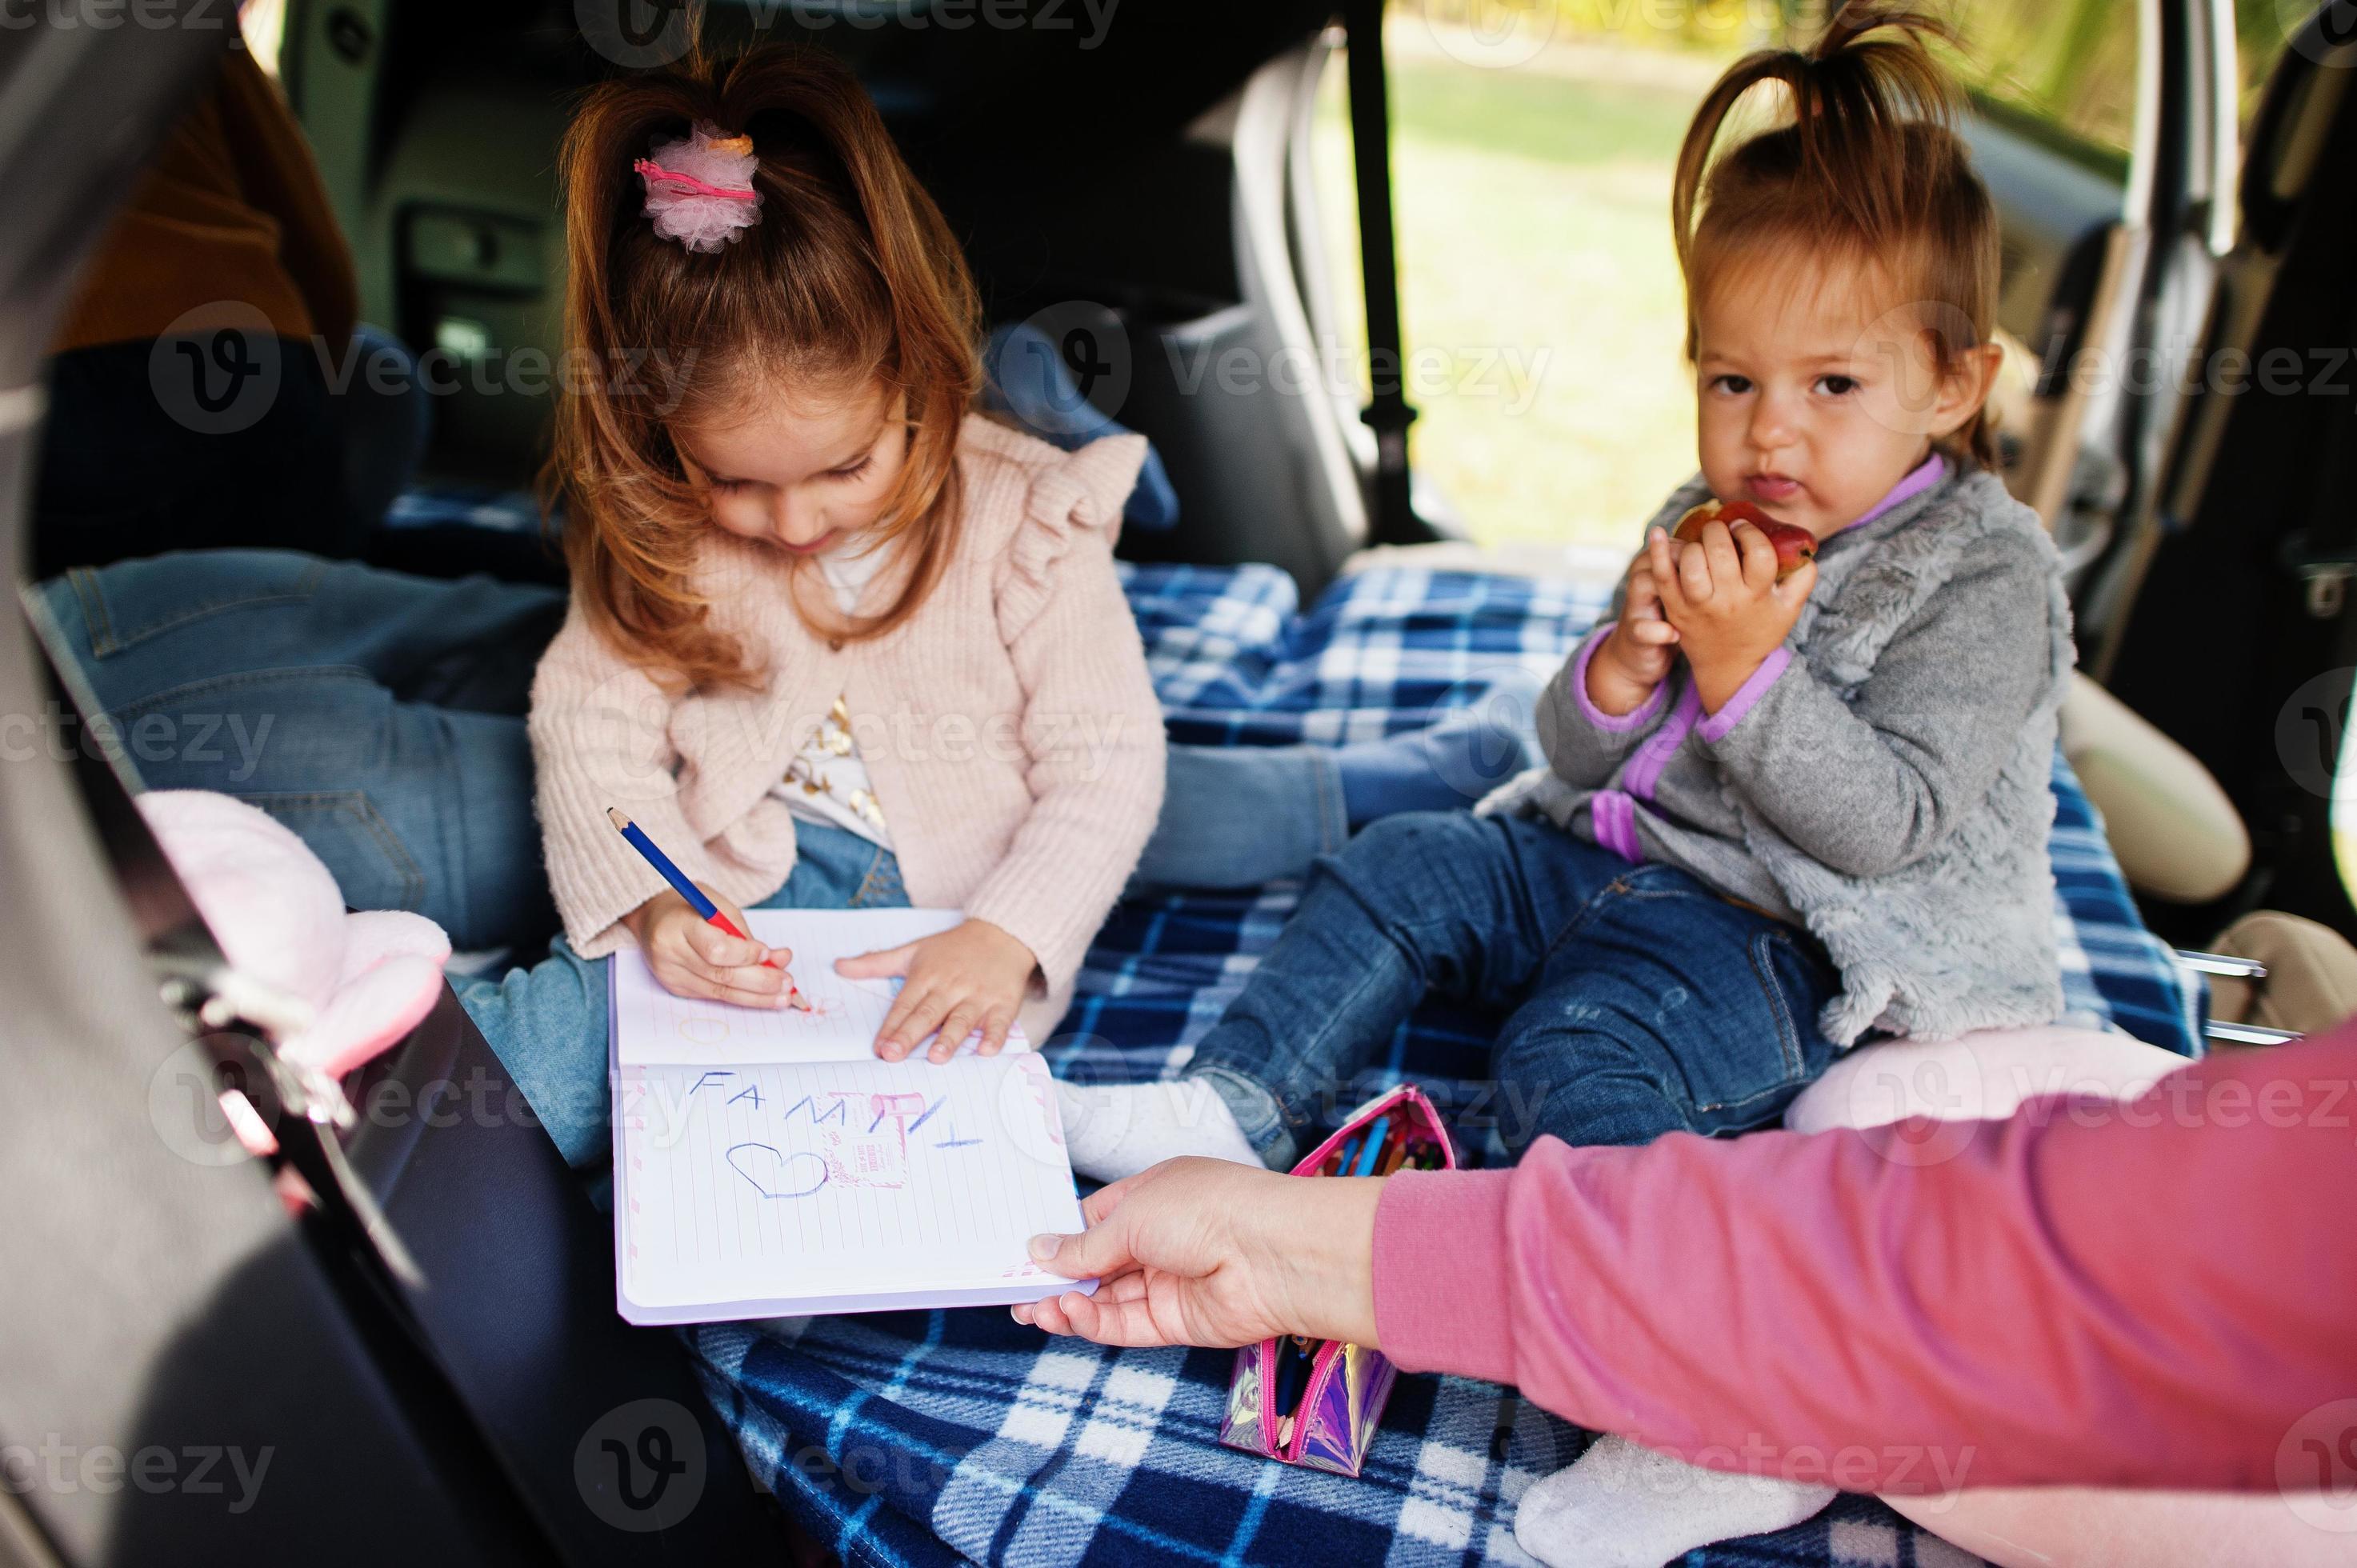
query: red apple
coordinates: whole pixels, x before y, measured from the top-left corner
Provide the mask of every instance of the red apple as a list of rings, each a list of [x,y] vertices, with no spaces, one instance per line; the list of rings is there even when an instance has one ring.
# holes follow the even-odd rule
[[[1779,582],[1814,559],[1818,541],[1807,530],[1772,519],[1749,501],[1720,502],[1714,500],[1695,506],[1683,515],[1673,531],[1673,539],[1688,544],[1700,542],[1706,523],[1716,520],[1732,528],[1739,522],[1749,523],[1763,533],[1776,552]]]

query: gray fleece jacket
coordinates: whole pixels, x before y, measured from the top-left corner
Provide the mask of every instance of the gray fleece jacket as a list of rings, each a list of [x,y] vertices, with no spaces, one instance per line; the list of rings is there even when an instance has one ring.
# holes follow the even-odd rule
[[[2074,658],[2059,560],[2036,516],[1989,474],[1943,470],[1900,486],[1886,508],[1820,544],[1817,585],[1787,641],[1718,713],[1706,717],[1682,662],[1648,703],[1621,719],[1601,714],[1586,699],[1586,666],[1607,629],[1600,626],[1549,685],[1537,718],[1549,765],[1502,788],[1481,809],[1534,811],[1631,859],[1674,864],[1721,892],[1805,926],[1825,945],[1845,985],[1820,1019],[1828,1039],[1847,1047],[1869,1030],[1935,1039],[1977,1028],[2050,1022],[2062,1009],[2048,845],[2056,715]],[[1654,521],[1665,526],[1709,494],[1698,477],[1673,495]]]

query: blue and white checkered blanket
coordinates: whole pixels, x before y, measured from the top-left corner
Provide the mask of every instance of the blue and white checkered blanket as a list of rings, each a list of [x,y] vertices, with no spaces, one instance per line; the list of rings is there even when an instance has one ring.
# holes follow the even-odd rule
[[[1587,1437],[1498,1386],[1453,1378],[1402,1377],[1362,1476],[1353,1479],[1264,1462],[1217,1444],[1232,1353],[1196,1350],[1114,1352],[1044,1337],[992,1310],[713,1324],[688,1332],[705,1384],[758,1479],[846,1563],[1457,1563],[1525,1561],[1511,1537],[1512,1511],[1524,1487],[1574,1459]],[[1174,739],[1200,743],[1341,742],[1422,725],[1512,671],[1550,674],[1604,605],[1601,589],[1501,576],[1379,568],[1341,581],[1300,617],[1290,579],[1268,567],[1125,567]],[[1279,886],[1254,895],[1166,897],[1125,904],[1097,936],[1063,1039],[1048,1047],[1059,1071],[1114,1081],[1169,1073],[1231,1001],[1286,918],[1295,889]],[[2056,924],[2071,1005],[2181,1054],[2195,1050],[2197,1001],[2160,942],[2142,929],[2091,807],[2057,757]],[[1844,1497],[1821,1518],[1785,1532],[1712,1547],[1692,1560],[1713,1564],[1964,1564],[1974,1561],[1868,1498]],[[1426,1085],[1476,1153],[1489,1143],[1469,1088],[1486,1076],[1489,1021],[1434,1004],[1418,1013],[1361,1086],[1369,1092],[1405,1076]]]

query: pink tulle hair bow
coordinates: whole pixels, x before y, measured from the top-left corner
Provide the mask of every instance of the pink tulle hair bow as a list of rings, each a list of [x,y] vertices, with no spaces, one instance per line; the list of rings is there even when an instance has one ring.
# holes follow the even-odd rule
[[[759,222],[761,197],[750,185],[757,160],[749,135],[724,136],[709,123],[697,122],[687,138],[657,141],[651,157],[638,159],[632,166],[644,181],[646,195],[643,215],[651,220],[657,233],[698,252],[719,252],[744,230]]]

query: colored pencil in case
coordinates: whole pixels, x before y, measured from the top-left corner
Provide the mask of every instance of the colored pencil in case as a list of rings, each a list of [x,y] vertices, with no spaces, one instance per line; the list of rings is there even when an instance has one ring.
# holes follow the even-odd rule
[[[610,806],[607,813],[612,824],[705,921],[730,936],[749,940],[748,933],[738,929],[690,878],[626,815]],[[789,976],[789,1004],[803,1011],[811,1011],[811,1006]],[[780,969],[774,961],[764,958],[763,966]]]
[[[1308,1363],[1309,1356],[1290,1344],[1289,1340],[1279,1342],[1275,1409],[1282,1414],[1289,1416],[1296,1411],[1306,1390],[1303,1386],[1302,1376]]]
[[[1390,1117],[1379,1117],[1362,1142],[1357,1161],[1350,1174],[1356,1176],[1364,1176],[1372,1174],[1390,1123]]]

